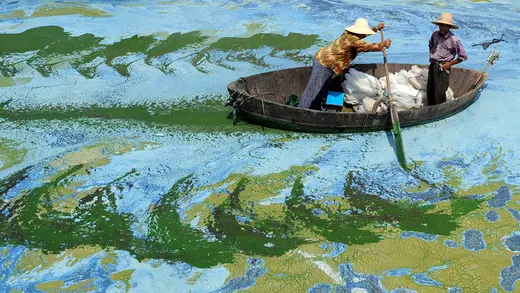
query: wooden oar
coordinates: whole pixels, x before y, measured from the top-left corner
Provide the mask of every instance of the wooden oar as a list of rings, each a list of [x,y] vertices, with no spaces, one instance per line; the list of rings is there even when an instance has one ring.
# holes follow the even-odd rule
[[[393,102],[393,98],[391,92],[390,80],[389,75],[387,63],[386,49],[383,45],[383,49],[384,63],[386,76],[387,88],[387,92],[389,100],[389,109],[391,117],[392,127],[395,139],[397,157],[400,164],[403,169],[407,170],[406,160],[401,130],[400,126],[400,122],[398,117],[398,113]],[[385,30],[381,29],[381,41],[384,42],[384,31]]]

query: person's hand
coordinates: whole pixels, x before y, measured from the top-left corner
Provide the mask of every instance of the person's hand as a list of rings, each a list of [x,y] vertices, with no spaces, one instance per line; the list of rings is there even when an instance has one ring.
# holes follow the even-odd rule
[[[451,65],[451,63],[449,62],[447,62],[445,63],[441,66],[441,68],[444,72],[445,71],[450,69]]]
[[[376,28],[379,32],[380,30],[383,29],[384,29],[384,22],[382,22],[378,24]]]
[[[383,41],[383,46],[387,48],[390,48],[391,44],[392,41],[389,39],[387,39]]]

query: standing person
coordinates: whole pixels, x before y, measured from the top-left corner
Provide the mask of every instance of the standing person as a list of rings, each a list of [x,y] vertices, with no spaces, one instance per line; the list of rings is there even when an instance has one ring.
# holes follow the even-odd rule
[[[363,18],[358,18],[352,26],[346,28],[342,35],[331,44],[320,49],[316,54],[313,60],[312,72],[308,83],[299,103],[299,108],[307,108],[319,110],[323,99],[327,94],[334,73],[340,76],[360,52],[365,52],[382,51],[384,47],[389,48],[392,41],[388,39],[383,42],[377,43],[368,43],[362,40],[369,35],[375,34],[379,30],[384,29],[384,23],[380,23],[374,28],[370,28],[367,20]]]
[[[429,43],[430,59],[430,64],[428,73],[427,90],[428,107],[446,102],[446,92],[449,86],[449,80],[450,68],[454,65],[458,64],[467,59],[467,54],[461,42],[449,29],[458,29],[458,25],[452,24],[452,13],[442,13],[439,19],[431,23],[438,24],[439,30],[432,33]]]

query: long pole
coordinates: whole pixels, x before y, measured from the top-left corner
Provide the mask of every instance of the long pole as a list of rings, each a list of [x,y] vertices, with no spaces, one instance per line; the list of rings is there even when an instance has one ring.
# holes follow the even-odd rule
[[[473,87],[476,87],[477,85],[485,74],[487,70],[490,67],[498,60],[500,55],[500,51],[497,53],[495,53],[496,49],[495,47],[494,49],[490,54],[486,63],[486,65],[482,71],[480,76],[476,82],[474,83]]]
[[[387,86],[387,92],[389,100],[390,111],[393,133],[394,133],[396,148],[397,157],[400,164],[403,169],[407,170],[406,160],[401,130],[400,126],[400,122],[398,117],[398,113],[393,103],[393,99],[391,91],[390,81],[387,62],[386,48],[383,46],[384,65],[385,69]],[[385,30],[381,29],[381,42],[384,42],[384,31]]]

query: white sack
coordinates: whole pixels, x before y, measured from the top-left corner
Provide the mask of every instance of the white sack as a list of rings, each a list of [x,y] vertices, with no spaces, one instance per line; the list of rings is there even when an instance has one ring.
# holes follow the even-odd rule
[[[415,89],[422,90],[426,90],[427,85],[428,73],[428,69],[426,68],[422,69],[415,65],[413,66],[412,66],[411,70],[407,72],[408,81]]]
[[[365,112],[372,112],[374,105],[377,100],[375,99],[369,98],[365,98],[364,100],[363,98],[362,105],[363,107]],[[380,113],[388,110],[388,108],[384,103],[380,103],[378,107],[377,108],[376,112]]]
[[[419,68],[415,64],[409,71],[403,70],[389,75],[393,99],[398,110],[403,110],[416,109],[427,105],[427,90],[428,68]],[[348,104],[355,105],[354,112],[371,112],[373,105],[378,98],[382,97],[387,85],[385,76],[378,79],[370,75],[358,71],[354,69],[350,69],[349,73],[345,74],[345,80],[342,84],[345,94],[344,102]],[[454,99],[452,88],[448,88],[446,94],[447,102]],[[386,105],[382,104],[377,109],[378,112],[388,110]]]
[[[399,84],[393,84],[391,85],[393,101],[397,108],[397,110],[404,110],[416,108],[421,108],[422,97],[420,97],[420,92],[411,86]],[[419,97],[421,100],[420,102],[418,101]]]
[[[407,72],[406,70],[401,70],[400,72],[396,73],[395,74],[396,79],[397,83],[404,85],[408,85],[408,81]]]
[[[446,100],[449,101],[454,100],[454,96],[453,91],[449,86],[448,89],[446,92]]]
[[[426,105],[427,103],[427,91],[425,90],[420,90],[418,96],[416,98],[416,103],[421,107]]]
[[[349,72],[345,74],[345,80],[342,84],[342,87],[345,93],[345,97],[344,99],[345,103],[353,105],[357,105],[361,104],[363,99],[367,97],[372,98],[376,97],[381,95],[383,91],[379,82],[378,79],[373,76],[358,71],[352,68]]]

